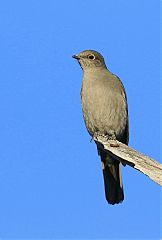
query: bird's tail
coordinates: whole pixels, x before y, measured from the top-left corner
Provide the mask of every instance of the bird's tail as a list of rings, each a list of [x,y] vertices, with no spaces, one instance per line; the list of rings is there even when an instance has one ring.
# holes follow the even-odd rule
[[[101,161],[102,161],[103,169],[104,183],[106,200],[111,204],[116,204],[122,202],[124,199],[124,194],[122,182],[121,171],[121,165],[119,162],[103,152],[100,151]]]

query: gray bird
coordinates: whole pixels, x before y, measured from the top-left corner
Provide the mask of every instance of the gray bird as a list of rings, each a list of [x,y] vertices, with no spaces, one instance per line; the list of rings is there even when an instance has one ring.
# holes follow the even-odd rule
[[[124,87],[122,83],[118,77],[110,72],[107,68],[104,59],[102,55],[96,51],[92,50],[86,50],[76,55],[74,55],[73,58],[77,59],[84,73],[81,92],[81,97],[83,114],[86,127],[89,133],[92,137],[94,136],[101,135],[105,136],[109,139],[117,140],[127,145],[129,140],[128,113],[127,99]],[[105,190],[105,195],[108,203],[112,204],[121,203],[124,199],[124,195],[119,161],[113,157],[110,157],[109,154],[103,151],[96,141],[98,152],[101,158],[103,169],[104,182]]]

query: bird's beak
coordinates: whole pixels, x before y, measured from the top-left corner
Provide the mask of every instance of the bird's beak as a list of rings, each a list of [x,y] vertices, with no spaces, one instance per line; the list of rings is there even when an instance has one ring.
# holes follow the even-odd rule
[[[72,57],[78,60],[81,58],[77,55],[73,55]]]

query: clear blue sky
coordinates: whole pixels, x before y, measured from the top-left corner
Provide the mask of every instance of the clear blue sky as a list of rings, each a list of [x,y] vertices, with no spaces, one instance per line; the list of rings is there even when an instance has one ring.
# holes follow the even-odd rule
[[[128,167],[123,168],[123,176],[125,195],[125,199],[122,204],[114,206],[108,205],[104,196],[103,180],[100,162],[94,143],[90,143],[90,138],[85,128],[82,116],[80,100],[80,91],[82,76],[82,72],[78,64],[70,57],[74,54],[86,49],[92,49],[100,51],[105,57],[106,63],[110,70],[121,78],[126,88],[129,106],[130,124],[130,146],[160,161],[160,36],[160,0],[99,0],[79,1],[71,0],[67,1],[41,0],[6,0],[0,2],[0,137],[0,238],[11,238],[20,239],[29,238],[38,239],[43,238],[94,239],[145,239],[160,239],[160,187],[142,174]]]

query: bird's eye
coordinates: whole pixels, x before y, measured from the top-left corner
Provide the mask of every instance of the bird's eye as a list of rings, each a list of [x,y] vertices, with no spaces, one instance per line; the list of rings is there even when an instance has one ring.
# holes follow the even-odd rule
[[[95,56],[91,54],[89,56],[88,54],[88,59],[93,60],[95,59]]]

